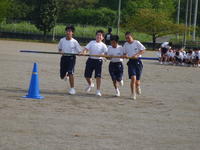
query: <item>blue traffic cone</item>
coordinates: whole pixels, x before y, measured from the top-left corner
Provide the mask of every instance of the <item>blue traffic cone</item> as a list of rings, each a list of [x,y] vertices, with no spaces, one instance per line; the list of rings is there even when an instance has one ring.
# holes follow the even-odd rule
[[[29,88],[28,94],[25,96],[23,96],[23,98],[27,98],[38,99],[42,99],[45,97],[41,96],[40,95],[39,83],[38,72],[38,67],[37,63],[34,63],[33,72],[32,70],[32,75]]]

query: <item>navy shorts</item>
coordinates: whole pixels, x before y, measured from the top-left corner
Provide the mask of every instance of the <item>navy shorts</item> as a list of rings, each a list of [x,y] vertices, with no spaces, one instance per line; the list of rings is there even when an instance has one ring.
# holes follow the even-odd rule
[[[161,56],[165,55],[166,53],[167,55],[168,49],[167,48],[161,48]]]
[[[63,79],[66,75],[67,74],[69,75],[74,73],[74,69],[76,61],[76,57],[74,56],[62,56],[60,62],[60,78]]]
[[[102,68],[103,60],[101,59],[94,59],[88,58],[87,62],[86,63],[85,71],[84,76],[87,78],[91,78],[92,76],[93,71],[95,71],[95,78],[99,77],[100,79],[101,77]]]
[[[128,72],[129,78],[130,80],[132,76],[136,76],[136,80],[140,80],[142,73],[143,65],[141,60],[139,59],[130,59],[127,64],[128,66]]]
[[[123,75],[123,70],[124,70],[122,62],[110,62],[109,67],[109,72],[111,77],[113,81],[118,81],[119,83],[122,79]]]

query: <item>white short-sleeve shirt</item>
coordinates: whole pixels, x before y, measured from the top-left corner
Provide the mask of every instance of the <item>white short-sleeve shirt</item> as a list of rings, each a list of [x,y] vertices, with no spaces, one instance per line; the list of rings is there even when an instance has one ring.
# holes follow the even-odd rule
[[[58,47],[59,51],[61,51],[65,53],[72,53],[74,54],[79,53],[83,50],[82,49],[80,45],[77,40],[76,40],[72,38],[71,40],[67,40],[65,36],[64,38],[62,38],[59,42]]]
[[[200,51],[196,52],[194,52],[194,57],[199,57],[200,59]]]
[[[121,45],[117,45],[117,46],[118,47],[114,48],[111,46],[108,47],[108,50],[107,55],[112,56],[123,56],[124,54],[124,50],[122,46]],[[121,62],[124,60],[121,58],[111,58],[111,62]]]
[[[97,42],[94,40],[92,41],[91,41],[87,44],[85,48],[88,49],[90,55],[101,55],[107,53],[107,46],[102,42]],[[102,57],[97,57],[91,56],[88,58],[97,59],[102,59]]]
[[[191,54],[187,53],[186,55],[186,59],[193,59],[193,54]]]
[[[124,53],[128,55],[128,57],[131,57],[140,51],[142,51],[146,49],[139,41],[135,40],[131,43],[126,42],[123,47],[124,49]],[[138,56],[141,57],[141,56],[142,55]]]

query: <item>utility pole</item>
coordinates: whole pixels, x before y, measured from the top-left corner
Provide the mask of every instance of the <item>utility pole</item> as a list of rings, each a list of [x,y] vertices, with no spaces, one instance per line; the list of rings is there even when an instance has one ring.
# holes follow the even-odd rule
[[[191,24],[192,16],[192,8],[193,0],[190,0],[190,5],[189,18],[189,26],[188,24],[189,27],[190,29],[191,28]],[[189,39],[191,39],[190,36],[191,38],[191,33],[189,28],[189,30],[188,36],[189,34]]]
[[[118,11],[118,17],[117,30],[117,35],[119,35],[120,22],[121,8],[121,0],[119,0]]]
[[[186,44],[187,39],[186,38],[187,34],[188,20],[188,10],[189,0],[187,0],[186,7],[185,21],[185,25],[186,29],[184,35],[183,44],[185,48]]]
[[[198,4],[198,0],[196,0],[195,5],[194,19],[193,27],[193,31],[192,40],[195,41],[196,39],[196,26],[197,18]]]
[[[179,17],[180,19],[180,0],[178,0],[177,15],[177,24],[179,24],[179,19],[180,21]],[[177,34],[177,39],[179,39],[179,34]]]

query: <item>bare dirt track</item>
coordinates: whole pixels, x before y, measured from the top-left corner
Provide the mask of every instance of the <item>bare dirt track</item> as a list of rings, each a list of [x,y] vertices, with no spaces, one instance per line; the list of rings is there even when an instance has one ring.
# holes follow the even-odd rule
[[[142,95],[137,97],[136,101],[130,100],[129,79],[128,81],[126,61],[124,61],[125,71],[124,78],[125,82],[125,86],[121,88],[121,97],[118,98],[114,97],[114,91],[110,77],[108,73],[108,61],[103,63],[102,97],[95,97],[95,88],[89,95],[84,92],[86,82],[83,76],[86,59],[86,57],[77,57],[75,76],[75,86],[78,94],[71,96],[67,94],[68,85],[59,78],[59,55],[36,54],[20,53],[19,50],[26,49],[32,50],[57,51],[57,44],[49,44],[0,40],[0,150],[199,150],[200,142],[200,68],[188,67],[167,66],[161,65],[154,61],[143,61],[144,65],[144,70],[142,80]],[[27,94],[33,66],[33,62],[37,62],[39,66],[39,75],[41,94],[45,99],[41,100],[25,99],[20,97]],[[144,56],[155,56],[153,52],[146,52]]]

